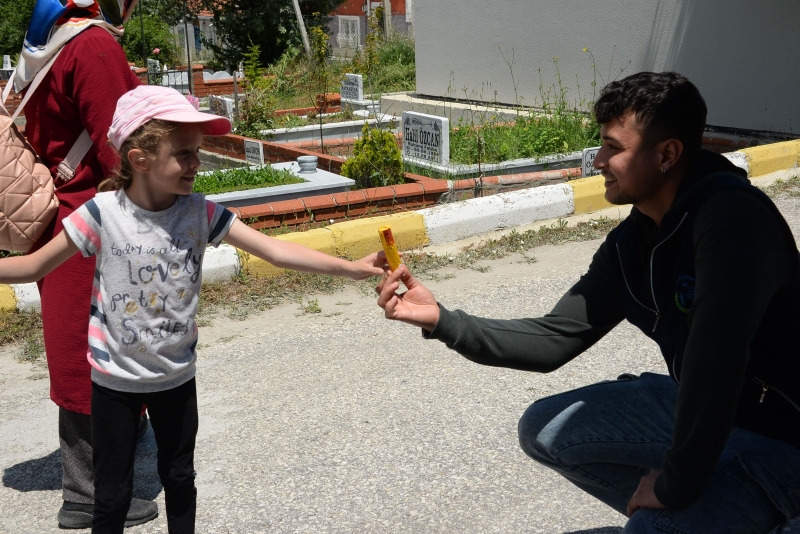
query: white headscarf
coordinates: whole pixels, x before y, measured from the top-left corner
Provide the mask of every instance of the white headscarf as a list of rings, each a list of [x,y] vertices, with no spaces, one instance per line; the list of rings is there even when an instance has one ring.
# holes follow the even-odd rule
[[[122,24],[128,20],[138,0],[66,0],[66,6],[59,0],[37,0],[27,32],[14,77],[14,89],[18,94],[30,83],[40,69],[69,41],[81,32],[93,26],[102,26],[118,39],[123,33]]]

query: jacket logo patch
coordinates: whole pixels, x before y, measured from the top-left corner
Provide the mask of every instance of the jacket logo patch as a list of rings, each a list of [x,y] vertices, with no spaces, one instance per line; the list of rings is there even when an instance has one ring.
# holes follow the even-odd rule
[[[684,313],[688,313],[692,307],[695,287],[695,278],[687,275],[683,275],[678,277],[676,282],[675,301],[678,310]]]

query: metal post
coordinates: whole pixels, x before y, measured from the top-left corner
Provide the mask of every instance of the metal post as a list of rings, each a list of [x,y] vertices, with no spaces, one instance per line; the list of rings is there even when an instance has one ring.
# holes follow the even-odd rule
[[[234,70],[233,75],[233,83],[234,105],[234,120],[237,121],[239,120],[239,108],[238,103],[239,105],[238,83],[237,79],[239,72]]]
[[[187,59],[187,71],[189,90],[190,94],[194,94],[193,79],[193,75],[191,61],[189,40],[188,33],[188,10],[187,5],[185,0],[184,1],[184,21],[185,31]]]
[[[138,7],[139,8],[140,22],[140,26],[141,34],[140,36],[142,44],[142,58],[145,63],[144,67],[147,67],[147,57],[145,43],[145,38],[143,16],[143,0],[140,0]]]

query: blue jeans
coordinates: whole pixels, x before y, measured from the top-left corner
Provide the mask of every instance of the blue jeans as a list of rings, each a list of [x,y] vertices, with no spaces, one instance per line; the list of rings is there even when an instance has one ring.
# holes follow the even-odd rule
[[[528,408],[519,422],[519,436],[521,447],[531,458],[560,473],[577,486],[625,515],[627,503],[638,486],[640,478],[653,469],[660,469],[666,452],[670,449],[678,386],[670,377],[645,372],[639,377],[624,375],[617,380],[599,383],[539,400]],[[625,533],[765,533],[800,513],[800,450],[784,442],[767,438],[735,426],[709,483],[697,499],[687,509],[638,509],[625,526]]]

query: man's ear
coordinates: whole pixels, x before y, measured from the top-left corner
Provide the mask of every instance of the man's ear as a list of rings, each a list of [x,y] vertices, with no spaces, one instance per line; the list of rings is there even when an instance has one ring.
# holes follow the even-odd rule
[[[128,151],[127,156],[131,165],[136,172],[141,173],[146,173],[150,171],[150,161],[147,157],[145,153],[140,149],[132,149]]]
[[[682,155],[684,147],[682,142],[678,139],[674,138],[670,138],[659,144],[660,165],[662,169],[668,170],[675,166]]]

